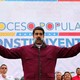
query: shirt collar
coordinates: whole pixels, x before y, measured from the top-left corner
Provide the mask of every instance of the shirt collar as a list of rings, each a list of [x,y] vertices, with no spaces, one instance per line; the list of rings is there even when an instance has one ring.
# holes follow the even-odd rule
[[[45,42],[44,41],[41,47],[42,48],[48,47],[47,46]],[[33,48],[37,48],[38,47],[34,44],[33,43],[31,47]]]

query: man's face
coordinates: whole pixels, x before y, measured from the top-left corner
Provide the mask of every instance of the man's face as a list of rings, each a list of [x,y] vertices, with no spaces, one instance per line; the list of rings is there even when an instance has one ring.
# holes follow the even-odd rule
[[[77,69],[77,73],[76,71],[77,75],[80,75],[80,69]]]
[[[2,74],[6,74],[7,72],[7,66],[3,65],[5,66],[1,66],[1,72]]]
[[[40,40],[44,38],[44,35],[42,30],[41,30],[35,30],[34,35],[33,33],[33,38],[36,39],[36,42],[34,43],[38,44],[42,44],[42,40]]]
[[[57,80],[61,80],[61,78],[62,74],[60,73],[56,73],[56,76]]]

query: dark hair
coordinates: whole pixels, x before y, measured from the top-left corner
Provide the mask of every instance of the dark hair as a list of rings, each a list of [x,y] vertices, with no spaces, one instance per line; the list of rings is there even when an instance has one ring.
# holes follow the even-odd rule
[[[45,33],[43,28],[39,26],[38,26],[34,28],[33,31],[33,36],[35,32],[35,30],[39,30],[43,31],[43,36],[44,34]]]
[[[7,66],[6,64],[2,64],[1,67],[4,66],[8,67]]]
[[[61,78],[61,80],[64,80],[64,75],[62,75]]]
[[[72,76],[70,72],[69,71],[65,71],[67,72],[64,72],[64,76],[65,78],[65,74],[68,73],[70,74],[71,78],[71,80],[72,80]]]
[[[79,68],[80,70],[79,66],[76,70],[76,73]]]
[[[71,73],[67,71],[63,73],[65,74],[64,75],[67,73],[69,73],[71,76]]]

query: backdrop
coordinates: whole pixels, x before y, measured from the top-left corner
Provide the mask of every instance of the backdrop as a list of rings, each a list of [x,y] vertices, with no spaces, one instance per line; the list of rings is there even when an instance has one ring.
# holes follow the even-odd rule
[[[46,44],[59,46],[62,47],[70,47],[74,45],[79,42],[80,42],[80,0],[57,0],[59,1],[55,0],[0,0],[0,44],[6,47],[7,48],[12,48],[21,46],[26,45],[32,44],[33,42],[32,35],[32,31],[34,27],[39,26],[43,27],[44,28],[46,33],[45,34],[45,40]],[[74,73],[77,67],[80,67],[80,54],[78,54],[78,55],[72,58],[62,59],[58,59],[56,67],[56,71],[61,71],[62,73],[66,71],[69,71],[75,74],[76,73]],[[0,65],[4,63],[7,64],[8,68],[8,75],[11,75],[15,77],[19,77],[23,76],[23,71],[21,63],[22,65],[22,63],[20,59],[13,60],[7,59],[3,59],[5,58],[0,57]]]

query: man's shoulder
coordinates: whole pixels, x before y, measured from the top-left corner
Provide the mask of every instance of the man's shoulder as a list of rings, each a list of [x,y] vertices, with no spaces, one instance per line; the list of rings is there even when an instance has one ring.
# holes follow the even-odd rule
[[[79,77],[77,75],[72,77],[73,79]]]
[[[33,47],[34,45],[35,44],[31,44],[22,46],[23,47]],[[58,47],[58,46],[46,44],[47,47]]]

